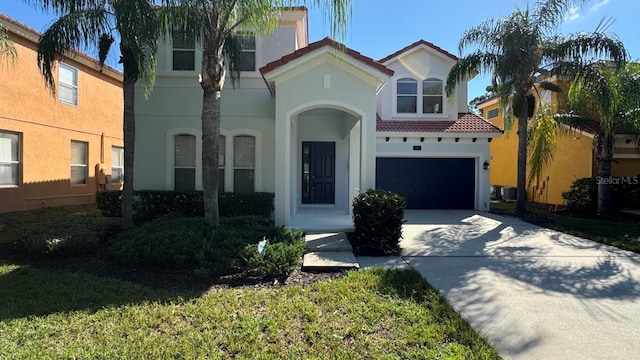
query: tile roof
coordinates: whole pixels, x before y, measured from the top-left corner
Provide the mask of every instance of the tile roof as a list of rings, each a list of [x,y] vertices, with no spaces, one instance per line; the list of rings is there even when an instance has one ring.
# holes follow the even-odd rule
[[[344,52],[348,55],[357,60],[386,74],[390,76],[393,75],[394,71],[370,58],[365,56],[358,52],[347,47],[342,44],[335,41],[328,37],[327,37],[319,41],[312,43],[307,46],[287,55],[286,55],[279,59],[271,62],[259,69],[262,75],[266,74],[290,62],[325,46],[330,46]]]
[[[410,120],[406,121],[398,121],[390,120],[382,121],[378,115],[375,129],[379,132],[423,132],[446,133],[502,133],[503,131],[494,125],[477,115],[470,113],[458,113],[458,121],[442,121],[422,120],[414,121]]]
[[[435,45],[434,44],[421,39],[383,58],[377,61],[383,63],[399,55],[420,45],[424,45],[433,49],[439,52],[452,59],[457,61],[458,57]]]

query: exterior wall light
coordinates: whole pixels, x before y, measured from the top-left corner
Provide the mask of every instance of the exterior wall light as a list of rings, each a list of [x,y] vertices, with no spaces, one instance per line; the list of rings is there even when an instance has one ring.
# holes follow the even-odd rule
[[[489,163],[488,161],[484,161],[483,165],[483,169],[485,170],[489,170]]]

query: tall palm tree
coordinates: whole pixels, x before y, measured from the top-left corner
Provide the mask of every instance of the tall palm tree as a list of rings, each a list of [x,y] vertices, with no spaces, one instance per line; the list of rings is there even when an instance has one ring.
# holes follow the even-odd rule
[[[48,87],[55,93],[55,78],[53,72],[56,61],[72,48],[78,48],[92,45],[97,46],[99,62],[103,65],[114,41],[114,34],[119,36],[120,63],[123,67],[123,96],[124,106],[123,113],[124,161],[124,178],[122,208],[122,220],[125,227],[133,226],[133,197],[135,122],[134,99],[136,82],[140,80],[146,90],[150,89],[154,81],[159,23],[154,7],[154,0],[29,0],[61,15],[41,36],[38,46],[38,64]]]
[[[515,117],[517,121],[518,147],[516,215],[521,216],[526,213],[527,130],[527,123],[535,111],[535,98],[532,94],[539,89],[558,91],[561,89],[550,81],[550,76],[563,73],[563,69],[581,57],[591,58],[597,56],[613,61],[617,64],[626,61],[626,53],[622,43],[599,32],[561,36],[551,34],[563,20],[563,16],[571,5],[587,2],[585,0],[537,0],[533,8],[517,9],[505,18],[490,19],[464,32],[459,43],[459,52],[473,46],[477,49],[472,53],[460,58],[452,68],[447,78],[446,91],[449,98],[454,95],[457,84],[470,78],[480,72],[492,74],[492,83],[496,84],[495,90],[502,108],[505,127],[509,129]]]
[[[168,0],[172,8],[171,13],[180,13],[179,20],[174,17],[168,31],[181,31],[202,41],[204,48],[200,79],[200,85],[203,89],[202,112],[202,143],[203,191],[205,220],[214,225],[219,225],[218,190],[218,169],[217,164],[221,117],[221,93],[228,70],[233,75],[235,71],[237,48],[239,42],[234,36],[236,31],[242,29],[250,30],[256,33],[268,33],[276,27],[279,12],[296,3],[308,3],[314,6],[322,6],[327,12],[334,34],[344,34],[350,12],[350,0],[310,0],[306,1],[284,0]]]
[[[640,63],[627,63],[625,67],[617,71],[610,64],[599,62],[590,62],[566,71],[566,75],[578,73],[589,73],[589,77],[581,76],[571,82],[568,94],[570,113],[564,113],[554,116],[558,123],[574,127],[587,128],[595,133],[594,141],[595,153],[597,164],[597,175],[599,179],[608,179],[611,175],[611,164],[613,157],[615,136],[619,133],[628,133],[636,135],[636,141],[640,131]],[[612,205],[611,184],[607,181],[598,181],[598,193],[597,210],[599,215],[606,218],[612,214]]]
[[[7,33],[5,28],[0,24],[0,64],[5,58],[12,62],[17,57],[17,53],[14,45]]]

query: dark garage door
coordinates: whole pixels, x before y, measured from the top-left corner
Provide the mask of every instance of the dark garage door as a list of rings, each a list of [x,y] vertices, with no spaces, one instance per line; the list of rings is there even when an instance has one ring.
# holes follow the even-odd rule
[[[473,209],[475,194],[475,159],[471,158],[377,158],[376,169],[376,187],[392,191],[407,197],[407,209]]]

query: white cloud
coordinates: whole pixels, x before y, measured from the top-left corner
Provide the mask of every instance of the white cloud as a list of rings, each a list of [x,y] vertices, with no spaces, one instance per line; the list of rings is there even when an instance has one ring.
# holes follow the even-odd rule
[[[592,13],[597,12],[601,8],[609,3],[612,0],[601,0],[599,1],[591,7],[590,12]]]
[[[567,13],[566,13],[564,18],[566,22],[567,21],[573,21],[579,18],[580,18],[581,15],[577,6],[576,6],[569,8],[569,9]],[[604,1],[610,1],[608,0],[601,0]]]

